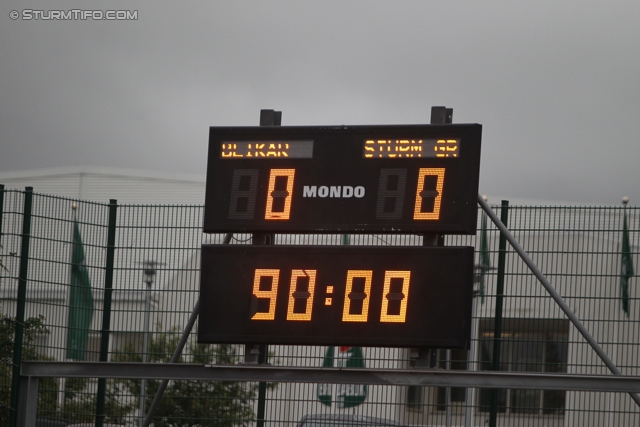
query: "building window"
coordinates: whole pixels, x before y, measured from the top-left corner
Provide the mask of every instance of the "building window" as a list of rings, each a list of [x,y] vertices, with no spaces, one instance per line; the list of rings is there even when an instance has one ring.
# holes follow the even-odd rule
[[[569,322],[561,319],[503,319],[502,327],[499,371],[515,372],[567,372]],[[565,406],[565,391],[499,389],[497,393],[497,410],[502,413],[523,414],[563,414]],[[494,334],[493,320],[484,319],[479,326],[479,361],[481,370],[492,370]],[[480,389],[478,400],[481,412],[490,411],[491,389]]]
[[[46,333],[37,333],[34,338],[33,341],[33,345],[38,353],[40,354],[44,354],[46,350],[49,346],[50,336],[48,332]]]
[[[407,386],[407,408],[411,410],[422,410],[423,404],[423,386]]]
[[[450,352],[450,370],[467,370],[467,350],[463,349],[452,349]],[[451,387],[451,403],[458,406],[465,403],[465,399],[466,389],[461,387]],[[442,387],[437,387],[437,410],[446,410],[446,388]],[[442,369],[447,369],[447,350],[441,348],[438,352],[438,367]]]
[[[139,332],[130,332],[122,331],[120,332],[115,332],[111,334],[112,346],[112,353],[141,353],[143,345],[143,334]]]
[[[91,333],[88,338],[87,347],[85,353],[84,361],[91,362],[95,362],[99,361],[101,340],[101,335],[97,333]]]

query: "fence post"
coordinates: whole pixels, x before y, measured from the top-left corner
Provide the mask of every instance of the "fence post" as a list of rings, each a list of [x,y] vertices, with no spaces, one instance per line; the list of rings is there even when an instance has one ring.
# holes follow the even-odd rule
[[[492,370],[498,371],[500,366],[501,338],[503,306],[506,245],[506,235],[501,231],[499,239],[499,248],[497,274],[496,293],[495,318],[493,347]],[[499,389],[491,389],[489,427],[496,427],[497,421],[497,415],[498,397]],[[506,228],[508,221],[508,201],[503,200],[501,206],[501,220]]]
[[[2,227],[3,213],[5,186],[2,184],[0,184],[0,243],[1,245],[2,235]]]
[[[39,384],[39,377],[21,377],[20,381],[19,400],[19,404],[17,416],[17,423],[19,427],[28,427],[36,425],[37,417],[38,390]]]
[[[0,247],[2,247],[2,225],[4,213],[3,206],[4,208],[4,202],[5,186],[2,184],[0,184]],[[0,258],[0,269],[3,269],[4,264]]]
[[[14,340],[12,380],[10,412],[10,427],[17,427],[17,408],[19,400],[20,379],[22,359],[22,353],[24,330],[24,323],[26,300],[26,286],[28,274],[29,251],[33,187],[26,187],[24,195],[23,216],[23,223],[21,241],[20,266],[19,270],[17,303]]]
[[[111,198],[109,208],[107,246],[104,287],[103,310],[100,351],[100,362],[107,362],[108,358],[110,326],[113,277],[115,248],[116,228],[117,200]],[[102,427],[104,422],[105,416],[106,378],[98,378],[98,384],[95,427]]]
[[[177,347],[172,356],[170,363],[177,363],[180,357],[199,314],[200,299],[198,298],[178,343]],[[168,379],[163,379],[149,408],[143,423],[143,427],[149,427],[162,397],[168,385],[169,381]],[[229,244],[233,236],[233,233],[226,233],[222,244]]]

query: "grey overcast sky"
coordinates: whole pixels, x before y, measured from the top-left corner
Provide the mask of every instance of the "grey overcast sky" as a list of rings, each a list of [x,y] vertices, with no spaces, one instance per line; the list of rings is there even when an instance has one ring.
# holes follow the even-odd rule
[[[431,105],[453,107],[455,123],[482,123],[483,133],[480,191],[493,198],[536,199],[617,205],[625,194],[634,206],[640,203],[640,3],[636,0],[474,1],[65,1],[3,0],[0,6],[0,172],[64,166],[92,165],[205,175],[208,126],[258,125],[259,109],[269,108],[283,111],[282,125],[387,124],[428,123]],[[137,13],[137,20],[46,20],[53,10],[124,10]]]

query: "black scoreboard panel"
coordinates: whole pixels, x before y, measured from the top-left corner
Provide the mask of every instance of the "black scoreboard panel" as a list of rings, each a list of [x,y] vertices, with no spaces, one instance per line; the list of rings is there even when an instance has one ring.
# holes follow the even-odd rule
[[[470,334],[474,252],[473,247],[277,246],[222,245],[203,245],[200,296],[202,309],[199,316],[198,341],[202,343],[236,343],[314,345],[347,345],[401,347],[468,348]]]
[[[210,132],[204,224],[204,232],[356,233],[360,232],[466,234],[475,234],[476,230],[481,131],[480,124],[449,124],[445,125],[399,125],[308,127],[211,127]]]

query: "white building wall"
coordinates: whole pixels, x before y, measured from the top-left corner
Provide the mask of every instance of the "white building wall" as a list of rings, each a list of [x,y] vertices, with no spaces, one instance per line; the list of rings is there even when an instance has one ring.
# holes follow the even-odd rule
[[[106,203],[115,198],[119,204],[204,204],[206,170],[201,174],[176,174],[101,167],[84,166],[33,170],[0,173],[0,184],[4,184],[6,189],[15,189],[22,190],[28,186],[34,187],[34,192]]]

